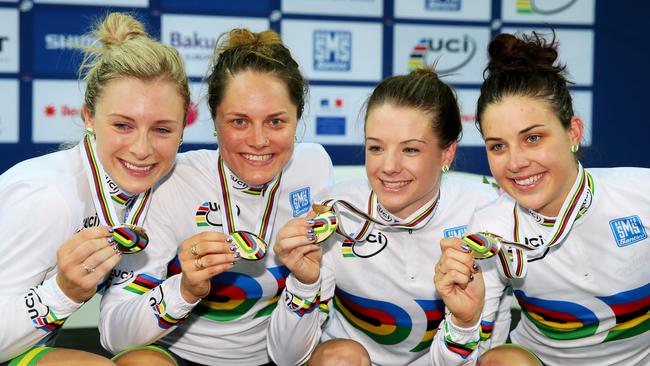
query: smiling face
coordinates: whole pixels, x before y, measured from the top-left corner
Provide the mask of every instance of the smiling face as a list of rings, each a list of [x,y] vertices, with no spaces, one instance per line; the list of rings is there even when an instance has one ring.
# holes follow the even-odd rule
[[[270,74],[251,71],[244,71],[235,75],[227,84],[222,102],[216,109],[216,128],[221,155],[229,169],[236,175],[250,185],[262,185],[272,180],[287,164],[293,153],[297,119],[297,107],[290,99],[286,85],[281,80]]]
[[[143,81],[135,78],[120,78],[109,82],[102,90],[96,102],[94,117],[91,116],[84,105],[83,113],[86,126],[94,130],[98,158],[107,173],[120,188],[131,194],[141,193],[152,187],[159,179],[169,172],[174,163],[183,130],[184,103],[174,83],[160,79]]]
[[[451,165],[456,149],[456,142],[444,149],[440,149],[438,137],[433,133],[430,115],[416,109],[405,107],[397,107],[390,104],[384,104],[372,108],[368,113],[365,130],[366,137],[365,142],[366,171],[368,179],[382,206],[398,217],[404,219],[411,215],[435,196],[438,192],[442,165]]]
[[[570,129],[565,129],[546,101],[529,97],[507,96],[499,102],[488,105],[483,114],[482,127],[491,172],[501,187],[523,206],[546,216],[553,217],[557,215],[577,176],[577,162],[570,148],[572,144],[578,144],[582,136],[583,122],[577,117],[572,117]]]

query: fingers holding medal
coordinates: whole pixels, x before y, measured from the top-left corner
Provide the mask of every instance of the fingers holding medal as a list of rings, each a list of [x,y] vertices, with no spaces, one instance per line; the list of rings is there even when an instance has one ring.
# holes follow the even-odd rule
[[[290,220],[280,229],[273,247],[274,252],[278,258],[292,273],[299,281],[306,284],[313,283],[319,278],[320,272],[320,264],[322,256],[322,251],[320,246],[315,244],[319,242],[318,234],[323,235],[323,228],[328,224],[324,222],[318,222],[316,219],[321,215],[316,215],[312,210],[307,217]]]
[[[81,230],[60,246],[57,252],[57,284],[68,297],[77,302],[82,302],[87,300],[95,294],[97,286],[120,260],[120,255],[112,248],[112,232],[110,227],[94,227]]]

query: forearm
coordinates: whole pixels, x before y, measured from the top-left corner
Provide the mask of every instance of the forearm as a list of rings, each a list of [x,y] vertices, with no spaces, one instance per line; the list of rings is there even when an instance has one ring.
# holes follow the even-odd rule
[[[22,295],[4,296],[0,298],[0,310],[3,315],[0,326],[4,331],[0,332],[0,363],[20,354],[43,341],[47,337],[62,326],[65,320],[82,305],[71,300],[61,291],[56,282],[56,276],[46,280],[43,284],[29,290]]]
[[[187,304],[180,294],[180,285],[181,273],[162,281],[148,275],[140,274],[130,283],[119,286],[112,286],[102,298],[99,327],[102,345],[111,352],[116,353],[130,347],[149,344],[161,338],[175,329],[178,324],[187,317],[192,309],[197,304]]]

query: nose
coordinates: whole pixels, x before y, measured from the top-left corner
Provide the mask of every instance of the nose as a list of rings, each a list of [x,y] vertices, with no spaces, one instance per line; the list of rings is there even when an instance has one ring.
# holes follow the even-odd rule
[[[152,155],[153,147],[149,138],[147,131],[139,131],[130,145],[129,150],[138,160],[143,160]]]
[[[509,149],[508,160],[507,168],[513,172],[517,172],[526,167],[530,164],[530,160],[527,155],[526,151],[515,146],[511,146]]]
[[[390,175],[399,173],[401,170],[401,163],[400,156],[396,152],[390,151],[386,151],[383,158],[382,165],[382,169],[385,174]]]
[[[259,149],[269,145],[269,139],[263,125],[261,124],[254,124],[250,131],[249,140],[249,145],[255,148]]]

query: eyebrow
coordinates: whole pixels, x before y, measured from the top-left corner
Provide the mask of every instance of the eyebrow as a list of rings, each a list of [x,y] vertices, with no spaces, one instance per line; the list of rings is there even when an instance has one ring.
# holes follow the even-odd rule
[[[118,113],[112,113],[108,115],[110,116],[117,117],[127,120],[131,122],[135,122],[135,120],[129,116]],[[170,123],[175,124],[179,121],[174,120],[162,119],[161,120],[157,120],[154,122],[159,123]]]
[[[285,115],[289,115],[289,112],[285,111],[279,111],[270,114],[266,117],[271,118]],[[227,116],[232,115],[240,117],[247,117],[248,115],[247,113],[241,112],[225,112],[227,113],[223,113]]]
[[[542,124],[537,124],[530,126],[519,131],[518,134],[519,135],[525,134],[526,133],[535,128],[540,127],[544,127],[544,125]],[[484,140],[485,142],[492,141],[498,141],[502,140],[501,138],[493,137],[485,137]]]
[[[410,140],[401,141],[400,144],[405,144],[415,142],[417,142],[425,144],[427,143],[426,141],[418,139],[408,139]],[[365,141],[366,140],[370,140],[377,141],[381,142],[382,140],[378,138],[370,137],[366,137]]]

